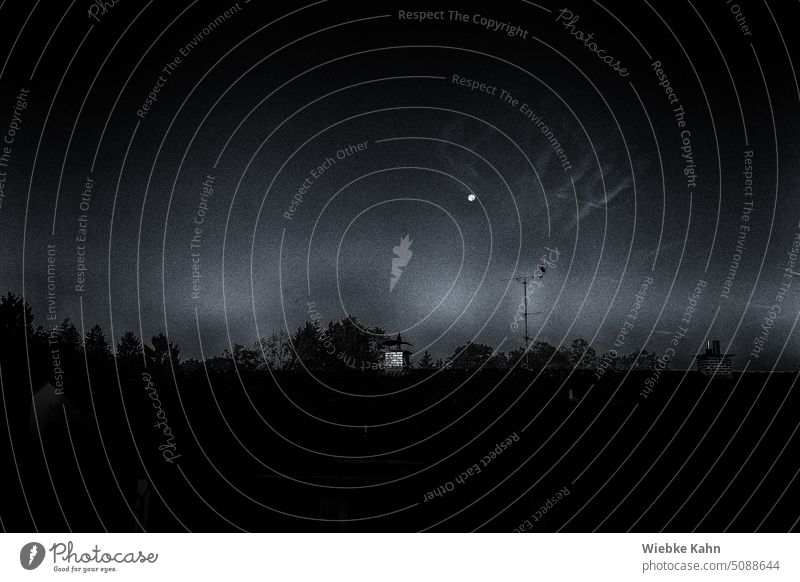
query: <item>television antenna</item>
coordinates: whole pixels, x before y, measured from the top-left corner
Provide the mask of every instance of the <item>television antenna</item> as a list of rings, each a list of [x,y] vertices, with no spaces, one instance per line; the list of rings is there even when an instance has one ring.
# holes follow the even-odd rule
[[[526,366],[528,362],[528,352],[530,344],[528,321],[529,317],[528,304],[528,298],[527,289],[529,281],[542,279],[545,273],[545,268],[540,266],[538,271],[532,275],[521,276],[512,278],[516,281],[522,282],[523,286],[524,323],[525,358]],[[535,314],[541,314],[540,310],[532,313]]]

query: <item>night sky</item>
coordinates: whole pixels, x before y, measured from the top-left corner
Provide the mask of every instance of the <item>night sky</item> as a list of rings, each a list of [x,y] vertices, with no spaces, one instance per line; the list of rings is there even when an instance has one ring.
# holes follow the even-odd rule
[[[672,366],[686,368],[708,339],[720,339],[739,369],[794,369],[800,362],[794,327],[797,322],[800,263],[795,263],[800,219],[797,116],[800,92],[789,62],[798,51],[785,23],[798,21],[798,6],[741,2],[738,22],[729,2],[535,4],[519,0],[457,8],[468,20],[451,17],[452,5],[379,3],[366,8],[332,1],[293,5],[253,2],[121,2],[106,10],[70,9],[68,2],[0,3],[5,60],[0,77],[0,133],[15,132],[5,161],[0,220],[1,290],[24,293],[41,325],[47,323],[47,245],[56,245],[56,313],[89,327],[98,322],[115,341],[128,329],[146,338],[165,330],[186,357],[208,356],[282,329],[292,332],[307,319],[311,301],[325,322],[353,315],[443,357],[470,339],[508,351],[524,345],[522,328],[511,328],[523,289],[513,278],[533,274],[543,255],[551,258],[540,286],[531,295],[531,336],[557,345],[582,336],[600,353],[612,348],[645,279],[653,279],[620,352],[643,348],[661,355],[679,326],[687,328]],[[390,292],[393,250],[408,235],[411,255]],[[769,336],[758,358],[749,355],[767,317]],[[687,326],[683,319],[698,280],[705,284]],[[417,10],[438,11],[441,18],[421,21],[400,16]],[[495,31],[481,24],[482,17],[506,24]],[[84,289],[78,292],[80,259],[86,267]],[[779,313],[769,318],[783,282]],[[621,63],[607,65],[591,47]]]

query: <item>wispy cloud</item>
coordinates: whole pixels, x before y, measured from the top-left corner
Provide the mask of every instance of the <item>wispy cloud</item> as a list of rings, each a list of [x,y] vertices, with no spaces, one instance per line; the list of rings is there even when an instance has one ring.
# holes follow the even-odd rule
[[[608,188],[609,179],[606,183],[607,190],[603,191],[599,176],[593,180],[595,187],[584,190],[575,185],[578,197],[578,209],[577,213],[573,215],[568,225],[569,230],[577,226],[578,221],[585,220],[592,214],[600,210],[607,210],[612,202],[621,195],[628,192],[632,186],[632,177],[626,176],[615,183],[613,187]]]

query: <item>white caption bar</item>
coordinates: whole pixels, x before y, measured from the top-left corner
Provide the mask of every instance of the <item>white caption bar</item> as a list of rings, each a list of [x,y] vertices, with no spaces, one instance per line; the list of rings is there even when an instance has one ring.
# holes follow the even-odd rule
[[[800,580],[800,539],[790,534],[557,534],[199,534],[5,534],[0,537],[0,580],[189,580],[252,580],[397,581],[450,580],[487,582],[493,580],[743,580]]]

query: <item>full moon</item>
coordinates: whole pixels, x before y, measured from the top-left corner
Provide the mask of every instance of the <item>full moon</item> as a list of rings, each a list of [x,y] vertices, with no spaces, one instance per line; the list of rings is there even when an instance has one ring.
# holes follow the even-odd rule
[[[476,197],[474,194],[469,194],[468,197],[468,201],[472,202],[473,201],[477,198]]]

